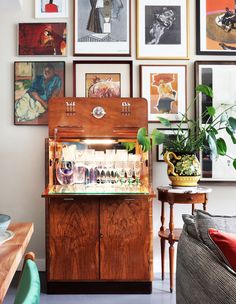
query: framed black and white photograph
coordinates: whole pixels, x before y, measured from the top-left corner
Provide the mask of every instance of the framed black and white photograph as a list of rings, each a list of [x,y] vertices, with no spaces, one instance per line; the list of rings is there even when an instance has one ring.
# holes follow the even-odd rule
[[[131,0],[92,0],[88,1],[80,0],[74,0],[74,55],[83,56],[131,56],[131,35],[130,31],[131,19]]]
[[[161,0],[157,1],[153,0],[137,0],[137,59],[188,59],[188,0]]]
[[[195,85],[203,84],[212,88],[213,94],[212,98],[208,96],[200,94],[196,106],[196,119],[199,119],[200,126],[204,126],[213,119],[203,114],[206,111],[207,107],[214,107],[216,111],[215,115],[222,113],[224,110],[228,109],[228,115],[234,117],[236,116],[236,92],[235,79],[236,61],[195,61],[195,78],[196,82]],[[233,159],[223,156],[218,156],[217,158],[213,158],[211,154],[205,153],[200,153],[200,158],[202,169],[202,181],[236,181],[236,171],[233,166]],[[217,136],[223,138],[227,146],[227,155],[231,156],[235,159],[236,147],[233,143],[229,134],[224,130],[219,131]]]
[[[156,158],[157,162],[164,162],[164,157],[163,159],[164,154],[166,151],[165,145],[163,144],[162,144],[155,146],[157,147],[156,154]],[[175,140],[175,139],[177,136],[178,129],[157,129],[161,132],[168,136],[170,140]],[[183,132],[181,134],[187,135],[188,133],[188,129],[186,128],[187,129],[182,129]]]

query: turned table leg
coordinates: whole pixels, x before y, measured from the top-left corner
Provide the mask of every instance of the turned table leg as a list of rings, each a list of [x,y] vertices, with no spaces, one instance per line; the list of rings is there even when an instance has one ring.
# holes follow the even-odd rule
[[[173,235],[174,229],[174,222],[173,217],[174,219],[173,210],[173,204],[170,204],[170,218],[169,227],[170,231],[168,239],[170,245],[169,250],[169,256],[170,274],[170,292],[173,292],[174,280],[174,239]]]
[[[161,273],[162,280],[164,280],[165,270],[165,265],[164,267],[165,263],[165,239],[161,237],[160,239],[161,247],[161,267],[162,275]],[[161,224],[160,231],[164,231],[165,227],[164,228],[165,216],[164,203],[162,200],[161,211]]]

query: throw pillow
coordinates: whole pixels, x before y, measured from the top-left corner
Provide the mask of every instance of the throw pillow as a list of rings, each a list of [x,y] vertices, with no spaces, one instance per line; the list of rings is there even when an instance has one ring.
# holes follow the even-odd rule
[[[219,230],[217,230],[210,228],[208,231],[210,237],[212,241],[213,241],[222,257],[229,266],[236,272],[236,234],[224,232]]]

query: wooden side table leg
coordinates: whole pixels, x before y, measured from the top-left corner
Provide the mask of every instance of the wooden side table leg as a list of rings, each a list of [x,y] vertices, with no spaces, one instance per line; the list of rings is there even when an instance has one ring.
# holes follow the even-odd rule
[[[161,268],[162,272],[161,276],[163,281],[164,279],[164,274],[165,270],[164,266],[165,262],[165,239],[163,238],[161,238]],[[165,229],[164,225],[165,221],[165,214],[164,205],[164,201],[162,201],[161,204],[161,224],[160,231],[164,231]]]
[[[193,203],[192,206],[192,216],[195,208],[195,205]]]
[[[168,239],[170,245],[169,250],[169,256],[170,274],[170,290],[171,294],[173,292],[174,278],[174,242],[173,238],[174,226],[174,221],[173,208],[173,204],[170,204],[170,218],[169,227],[170,231]]]
[[[203,204],[203,210],[206,211],[206,206],[208,202],[208,196],[206,193],[205,198],[205,202]]]

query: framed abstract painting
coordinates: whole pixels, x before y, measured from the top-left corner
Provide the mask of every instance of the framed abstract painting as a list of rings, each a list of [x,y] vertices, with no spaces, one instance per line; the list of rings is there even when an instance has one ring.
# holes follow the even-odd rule
[[[196,44],[197,48],[197,54],[202,55],[236,55],[236,14],[235,10],[236,6],[236,0],[197,0],[196,16],[197,20],[197,40]]]
[[[189,0],[137,0],[137,15],[136,19],[137,25],[137,59],[188,59],[189,47],[189,27],[188,22],[189,16]]]
[[[35,0],[35,18],[63,18],[68,17],[68,11],[67,7],[68,3],[68,0]]]
[[[195,61],[195,85],[204,84],[212,88],[213,92],[213,96],[212,98],[208,96],[200,94],[196,104],[196,119],[199,120],[199,116],[201,118],[199,122],[200,126],[206,126],[208,122],[212,122],[212,118],[207,115],[202,115],[208,107],[214,107],[216,111],[214,118],[228,108],[228,115],[236,118],[236,89],[234,77],[235,77],[236,61]],[[236,181],[236,171],[232,165],[233,159],[222,156],[215,158],[209,153],[200,153],[200,159],[202,167],[202,181]],[[218,132],[218,134],[226,142],[227,148],[227,154],[235,159],[236,151],[236,146],[232,141],[230,135],[224,129]],[[221,121],[222,125],[224,122],[222,119]]]
[[[187,65],[140,65],[140,96],[147,99],[148,103],[148,122],[158,122],[160,117],[169,119],[171,121],[180,121],[182,118],[182,114],[186,113],[186,104],[187,88],[186,83]]]
[[[20,23],[18,27],[18,55],[42,55],[53,56],[57,55],[62,56],[66,56],[67,50],[67,23]]]
[[[131,56],[131,35],[130,31],[131,21],[131,0],[92,0],[88,1],[80,0],[74,0],[74,55],[83,56]]]
[[[65,97],[65,62],[57,61],[45,61],[36,62],[22,61],[14,63],[14,121],[15,125],[47,125],[48,121],[47,113],[48,103],[49,99],[53,97]]]
[[[95,97],[100,98],[115,97],[132,97],[132,61],[73,61],[74,81],[74,97]]]

